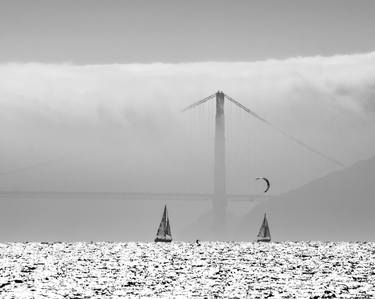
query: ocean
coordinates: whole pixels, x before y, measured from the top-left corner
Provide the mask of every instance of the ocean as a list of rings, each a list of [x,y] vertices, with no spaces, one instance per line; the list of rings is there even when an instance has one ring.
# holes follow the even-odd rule
[[[0,243],[0,298],[137,298],[147,297],[160,298],[204,298],[375,298],[375,242],[282,242],[278,243],[228,242],[202,242],[198,245],[194,243],[175,242],[169,243],[149,243],[129,242],[125,243],[109,242],[84,242],[68,243],[60,242]]]

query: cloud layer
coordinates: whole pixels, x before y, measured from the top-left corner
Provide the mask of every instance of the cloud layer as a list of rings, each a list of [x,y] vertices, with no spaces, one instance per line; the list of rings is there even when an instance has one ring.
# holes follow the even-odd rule
[[[181,114],[182,108],[215,92],[221,90],[308,144],[345,163],[350,163],[374,154],[375,143],[372,139],[375,119],[375,53],[324,57],[301,57],[288,59],[253,62],[220,63],[216,62],[170,64],[86,65],[26,63],[0,64],[0,113],[1,173],[56,159],[60,162],[2,177],[1,188],[102,189],[167,189],[172,182],[172,189],[210,190],[212,177],[212,150],[214,102],[193,111]],[[249,192],[249,177],[268,173],[273,176],[278,190],[288,189],[331,170],[332,165],[296,146],[231,106],[226,105],[227,126],[229,182],[234,192]],[[300,178],[296,180],[284,177],[284,167],[290,167],[290,172]],[[194,180],[192,187],[186,187],[186,181],[197,173]],[[64,156],[66,162],[59,161]]]

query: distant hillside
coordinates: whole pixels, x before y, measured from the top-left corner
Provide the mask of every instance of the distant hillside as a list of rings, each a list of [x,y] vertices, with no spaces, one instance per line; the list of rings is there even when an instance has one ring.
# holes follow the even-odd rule
[[[260,225],[264,212],[267,212],[273,240],[354,240],[375,240],[375,158],[367,160],[359,162],[345,169],[330,174],[322,178],[313,181],[295,190],[282,195],[278,198],[259,205],[246,215],[238,229],[245,229],[255,236]]]

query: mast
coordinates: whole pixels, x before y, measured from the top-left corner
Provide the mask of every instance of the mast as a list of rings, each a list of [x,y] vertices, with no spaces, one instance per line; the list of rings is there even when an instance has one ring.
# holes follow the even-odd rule
[[[213,201],[214,219],[214,223],[213,223],[216,236],[214,237],[218,238],[224,235],[224,231],[226,226],[226,176],[225,153],[225,126],[224,103],[224,93],[219,91],[216,94],[216,109],[215,128],[215,132],[214,175],[214,197]]]

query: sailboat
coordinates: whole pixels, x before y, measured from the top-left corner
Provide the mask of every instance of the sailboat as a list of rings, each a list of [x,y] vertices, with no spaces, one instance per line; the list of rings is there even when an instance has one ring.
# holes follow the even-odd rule
[[[163,214],[162,219],[159,226],[156,237],[154,241],[157,242],[171,242],[172,240],[172,238],[170,226],[167,209],[167,206],[165,205]]]
[[[258,234],[257,237],[257,242],[270,242],[271,240],[270,230],[269,227],[268,222],[266,216],[266,212],[264,215],[264,218]]]

